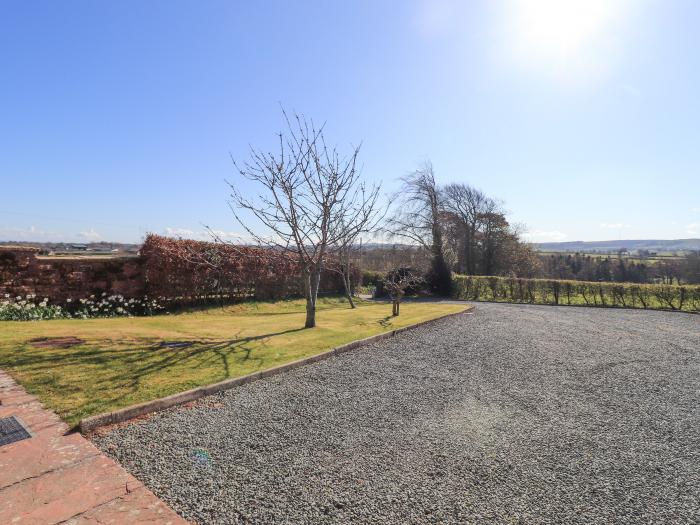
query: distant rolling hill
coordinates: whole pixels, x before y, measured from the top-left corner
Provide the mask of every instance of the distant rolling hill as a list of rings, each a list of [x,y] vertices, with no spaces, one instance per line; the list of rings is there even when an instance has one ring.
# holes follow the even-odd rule
[[[586,242],[582,241],[562,242],[536,243],[535,247],[541,251],[564,252],[615,252],[619,250],[624,249],[631,251],[646,250],[658,252],[671,252],[700,251],[700,239],[678,239],[674,240],[626,240],[604,241],[590,241]]]

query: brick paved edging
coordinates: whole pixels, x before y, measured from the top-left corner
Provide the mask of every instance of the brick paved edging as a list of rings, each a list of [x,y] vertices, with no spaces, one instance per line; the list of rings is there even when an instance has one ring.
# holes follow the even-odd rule
[[[144,415],[187,403],[205,396],[233,388],[264,378],[276,375],[311,363],[320,361],[378,341],[393,337],[397,334],[439,320],[467,313],[473,310],[473,306],[467,304],[464,310],[417,323],[348,343],[334,348],[328,351],[244,376],[227,380],[193,389],[158,399],[134,405],[118,410],[97,415],[82,419],[79,424],[80,431],[85,434],[100,427],[118,423]]]
[[[68,433],[69,427],[57,415],[43,407],[36,397],[30,395],[8,375],[0,370],[0,417],[18,416],[31,430],[33,437],[0,447],[0,524],[108,524],[131,525],[147,523],[167,525],[188,525],[186,521],[169,508],[140,482],[78,433]]]

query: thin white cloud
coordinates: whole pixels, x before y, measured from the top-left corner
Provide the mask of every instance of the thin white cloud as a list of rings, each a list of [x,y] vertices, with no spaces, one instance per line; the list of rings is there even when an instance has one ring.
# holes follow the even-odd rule
[[[196,240],[212,241],[215,238],[221,240],[232,241],[244,243],[249,242],[249,239],[245,236],[237,232],[227,231],[215,229],[209,230],[205,229],[199,230],[193,230],[188,228],[166,227],[164,231],[165,235],[173,237]]]
[[[523,234],[523,238],[528,242],[556,242],[563,241],[567,238],[567,234],[559,231],[544,231],[537,230]]]
[[[246,242],[247,237],[237,232],[228,232],[220,230],[212,230],[213,234],[220,239],[225,240],[229,240],[242,242]]]
[[[192,238],[196,235],[194,230],[183,228],[179,228],[165,227],[165,234],[169,236],[181,237],[186,238]]]
[[[687,228],[687,233],[691,235],[700,235],[700,224],[699,222],[695,222],[687,225],[686,230]]]
[[[631,228],[631,225],[623,223],[600,223],[599,227],[606,229],[624,229]]]
[[[0,240],[7,241],[45,241],[58,235],[56,232],[46,231],[33,225],[28,228],[6,227],[0,228]]]
[[[698,213],[700,213],[700,207],[693,207],[692,209],[691,207],[691,212]]]
[[[84,231],[78,233],[77,236],[80,238],[91,242],[98,241],[102,238],[100,234],[92,228],[88,230]]]

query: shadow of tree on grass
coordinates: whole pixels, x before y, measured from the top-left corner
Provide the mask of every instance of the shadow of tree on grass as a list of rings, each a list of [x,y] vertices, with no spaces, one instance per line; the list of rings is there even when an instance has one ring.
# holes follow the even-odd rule
[[[68,348],[37,349],[28,344],[0,356],[0,366],[16,370],[26,378],[27,385],[59,399],[75,396],[76,400],[72,402],[71,413],[90,414],[148,399],[250,373],[263,367],[267,359],[255,353],[267,348],[269,339],[304,330],[304,327],[251,336],[217,340],[190,340],[184,341],[149,339],[120,344],[108,340],[94,341]],[[140,390],[150,391],[139,397]]]

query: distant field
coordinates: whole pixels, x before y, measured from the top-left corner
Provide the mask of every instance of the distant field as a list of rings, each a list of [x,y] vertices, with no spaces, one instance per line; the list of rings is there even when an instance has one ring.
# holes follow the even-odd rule
[[[631,252],[636,252],[639,250],[646,250],[650,252],[655,252],[659,254],[676,252],[681,253],[700,250],[700,239],[694,238],[688,239],[662,240],[647,239],[645,240],[633,239],[621,239],[613,241],[571,241],[544,243],[537,243],[536,247],[544,251],[569,252],[585,252],[612,253],[622,250],[627,250]]]
[[[652,265],[664,261],[684,259],[686,253],[674,252],[658,253],[654,256],[642,257],[635,255],[624,255],[601,253],[597,252],[593,253],[581,252],[557,251],[538,251],[539,255],[546,257],[546,256],[557,255],[572,255],[577,254],[581,256],[594,258],[595,259],[605,259],[609,258],[613,260],[620,258],[624,259],[627,262],[642,263]]]

